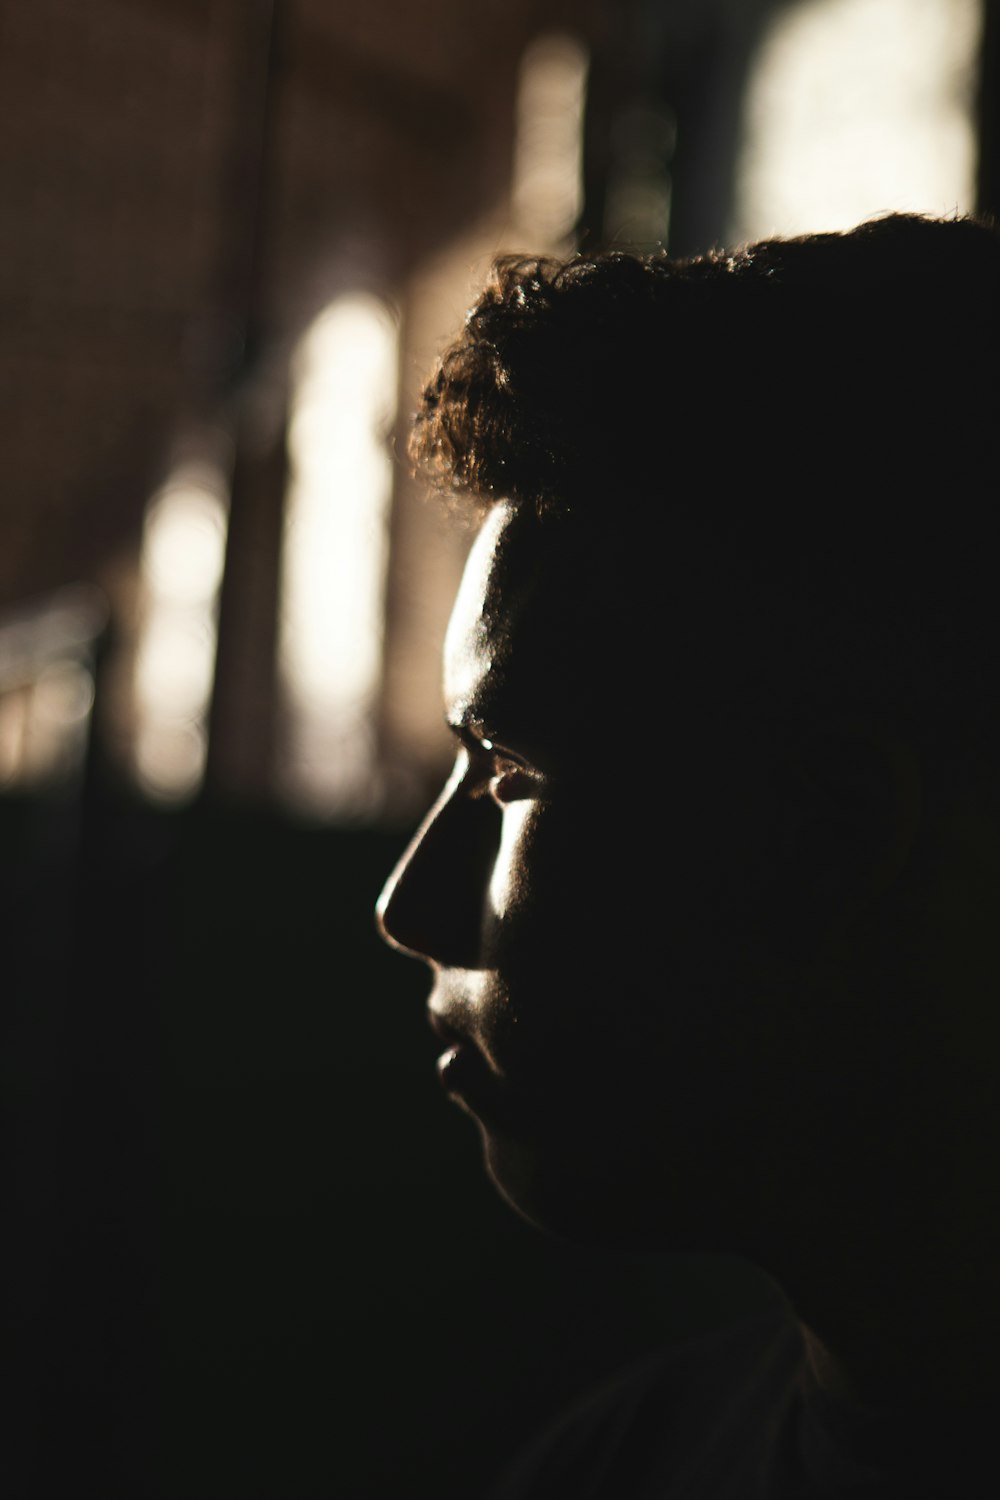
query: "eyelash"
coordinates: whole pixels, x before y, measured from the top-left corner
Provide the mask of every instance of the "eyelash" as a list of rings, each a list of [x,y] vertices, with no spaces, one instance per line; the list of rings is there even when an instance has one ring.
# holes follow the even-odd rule
[[[476,778],[470,792],[473,797],[487,796],[502,808],[512,801],[529,796],[538,796],[541,789],[537,778],[518,763],[494,753],[490,758],[493,764]],[[502,795],[503,783],[522,778],[523,788],[505,796]]]

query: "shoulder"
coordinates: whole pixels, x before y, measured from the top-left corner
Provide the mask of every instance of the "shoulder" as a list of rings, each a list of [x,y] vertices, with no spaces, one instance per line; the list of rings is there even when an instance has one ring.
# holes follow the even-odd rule
[[[785,1390],[800,1356],[799,1330],[778,1312],[769,1309],[721,1329],[654,1350],[572,1404],[520,1453],[487,1495],[486,1500],[569,1500],[596,1500],[614,1496],[616,1500],[638,1500],[655,1481],[665,1500],[672,1491],[669,1476],[685,1474],[714,1443],[720,1421],[724,1422],[747,1389],[760,1389],[760,1382]]]

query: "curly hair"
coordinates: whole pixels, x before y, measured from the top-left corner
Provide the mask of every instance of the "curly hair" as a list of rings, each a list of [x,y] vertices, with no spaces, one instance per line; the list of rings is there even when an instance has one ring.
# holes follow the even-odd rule
[[[409,451],[417,472],[435,488],[487,503],[494,498],[579,508],[583,496],[609,484],[629,487],[653,502],[671,488],[672,439],[724,444],[731,454],[758,451],[776,420],[840,452],[849,414],[855,452],[894,423],[906,429],[926,418],[950,433],[951,453],[974,438],[987,407],[978,354],[992,358],[1000,308],[1000,230],[983,220],[896,214],[867,222],[848,232],[776,239],[684,260],[614,251],[560,261],[541,257],[503,257],[426,385],[413,425]]]
[[[606,546],[608,587],[648,606],[654,652],[663,563],[654,527],[659,511],[681,501],[716,549],[724,533],[747,588],[724,604],[728,615],[771,616],[766,683],[753,684],[757,712],[767,691],[775,717],[799,715],[805,703],[893,704],[956,767],[961,742],[982,752],[989,776],[1000,750],[994,548],[1000,311],[1000,229],[983,219],[888,215],[845,232],[776,239],[686,260],[616,251],[569,259],[503,257],[427,385],[412,430],[410,452],[417,472],[456,503],[479,510],[502,498],[544,516],[575,515]]]

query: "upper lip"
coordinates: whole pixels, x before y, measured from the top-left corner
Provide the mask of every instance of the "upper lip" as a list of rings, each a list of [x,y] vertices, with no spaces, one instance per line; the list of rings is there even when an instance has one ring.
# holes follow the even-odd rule
[[[462,1047],[478,1053],[482,1061],[491,1072],[500,1073],[480,1032],[476,1006],[461,989],[444,984],[437,984],[429,997],[427,1008],[429,1023],[434,1033],[447,1049]]]
[[[464,1044],[468,1044],[468,1038],[452,1026],[435,1010],[429,1008],[428,1015],[431,1028],[440,1040],[450,1047]]]

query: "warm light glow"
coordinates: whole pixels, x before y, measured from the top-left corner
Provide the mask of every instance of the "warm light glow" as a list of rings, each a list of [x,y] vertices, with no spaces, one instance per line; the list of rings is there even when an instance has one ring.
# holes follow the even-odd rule
[[[107,622],[107,604],[100,591],[81,584],[13,612],[0,622],[0,787],[33,787],[69,781],[82,770],[94,693],[93,657],[96,641]]]
[[[839,229],[886,211],[916,211],[945,215],[974,209],[976,148],[972,112],[983,0],[809,0],[779,15],[768,29],[746,98],[744,143],[730,243],[780,234]]]
[[[221,579],[224,558],[225,524],[224,509],[215,490],[204,487],[206,479],[189,471],[181,487],[171,487],[154,502],[147,516],[144,539],[144,566],[149,584],[159,597],[168,598],[182,605],[194,604],[214,596]]]
[[[588,62],[587,51],[575,37],[560,33],[541,36],[526,49],[521,65],[518,91],[512,197],[512,211],[518,230],[537,249],[557,246],[573,231],[582,207],[583,124]]]
[[[191,795],[201,782],[205,757],[205,719],[211,694],[215,662],[217,597],[224,564],[227,518],[225,478],[216,467],[191,465],[176,471],[149,504],[144,527],[140,570],[144,593],[143,620],[134,669],[135,729],[133,751],[135,773],[144,789],[158,799],[176,801]]]
[[[279,662],[289,712],[282,775],[283,791],[294,802],[318,813],[345,813],[371,795],[374,777],[371,717],[381,677],[383,596],[387,546],[386,528],[393,470],[387,442],[396,410],[397,327],[385,304],[371,295],[357,294],[340,297],[313,324],[300,343],[293,364],[293,394],[289,434],[290,476],[283,555]]]

